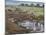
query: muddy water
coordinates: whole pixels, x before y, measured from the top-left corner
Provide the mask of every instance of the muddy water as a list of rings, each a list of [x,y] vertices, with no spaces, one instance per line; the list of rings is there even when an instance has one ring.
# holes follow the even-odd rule
[[[26,29],[32,29],[32,32],[42,32],[43,30],[43,24],[39,23],[38,22],[36,26],[36,21],[32,21],[24,20],[23,22],[19,22],[18,24],[24,27],[26,27]]]

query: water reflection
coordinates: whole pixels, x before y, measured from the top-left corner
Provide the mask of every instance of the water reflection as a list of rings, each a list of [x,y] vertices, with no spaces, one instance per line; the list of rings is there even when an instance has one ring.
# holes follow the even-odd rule
[[[38,23],[35,21],[24,20],[23,22],[18,22],[18,25],[26,28],[26,29],[30,29],[31,30],[32,28],[32,32],[39,32],[43,31],[43,24],[39,22]]]

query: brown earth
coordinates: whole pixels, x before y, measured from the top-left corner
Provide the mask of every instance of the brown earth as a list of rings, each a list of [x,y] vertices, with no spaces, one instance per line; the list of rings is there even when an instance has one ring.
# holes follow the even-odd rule
[[[21,10],[20,11],[16,10],[14,10],[14,11],[10,9],[6,9],[5,12],[6,10],[6,15],[5,13],[6,19],[6,32],[12,33],[21,32],[19,33],[26,32],[30,31],[24,28],[19,27],[17,24],[18,21],[29,20],[33,20],[34,19],[34,15],[32,14],[27,14],[23,12],[20,12]]]

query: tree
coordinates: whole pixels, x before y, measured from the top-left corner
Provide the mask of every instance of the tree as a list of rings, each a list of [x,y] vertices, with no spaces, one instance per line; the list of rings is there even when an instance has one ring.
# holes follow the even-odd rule
[[[22,6],[24,6],[23,2],[21,5]]]
[[[28,4],[25,4],[25,6],[28,6]]]
[[[43,6],[44,8],[44,3]]]
[[[33,2],[30,6],[32,6],[30,7],[34,6]]]
[[[40,7],[39,3],[38,5],[37,3],[37,7]]]

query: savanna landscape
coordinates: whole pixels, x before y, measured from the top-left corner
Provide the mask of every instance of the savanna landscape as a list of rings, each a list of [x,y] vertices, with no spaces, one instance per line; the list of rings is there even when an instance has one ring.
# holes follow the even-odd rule
[[[18,34],[31,33],[37,33],[44,32],[44,6],[42,5],[41,7],[40,4],[37,4],[35,7],[33,4],[31,5],[26,4],[22,3],[24,4],[14,5],[5,5],[5,12],[6,20],[5,18],[6,22],[6,33],[13,34]]]

